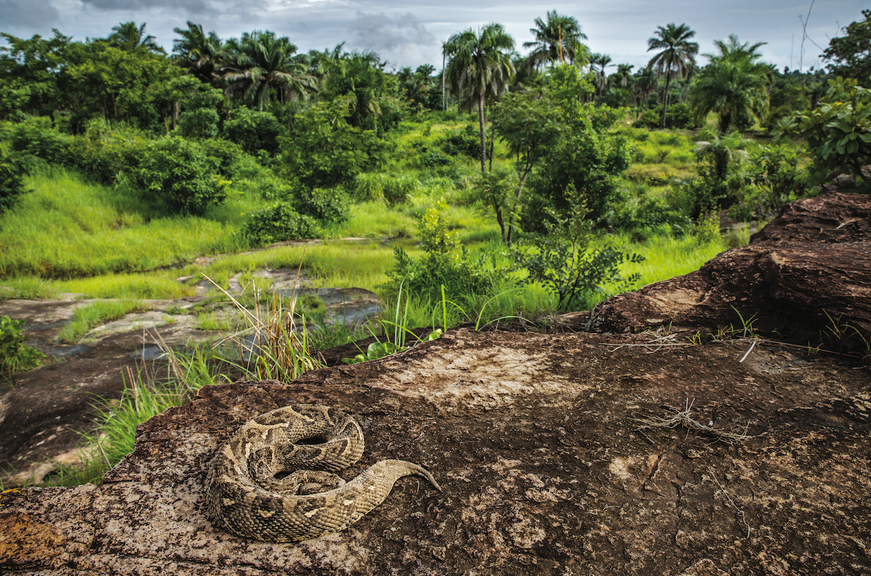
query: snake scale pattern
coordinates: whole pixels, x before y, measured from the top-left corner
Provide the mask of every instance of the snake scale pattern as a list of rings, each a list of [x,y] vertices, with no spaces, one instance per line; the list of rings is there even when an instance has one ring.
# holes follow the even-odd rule
[[[429,471],[416,464],[400,460],[385,460],[377,462],[348,483],[334,473],[357,462],[364,449],[363,433],[357,422],[340,410],[316,405],[292,405],[263,414],[247,422],[221,447],[211,463],[206,484],[207,514],[216,527],[244,537],[273,542],[301,541],[345,529],[384,501],[399,478],[415,474],[424,477],[437,489],[441,489]]]

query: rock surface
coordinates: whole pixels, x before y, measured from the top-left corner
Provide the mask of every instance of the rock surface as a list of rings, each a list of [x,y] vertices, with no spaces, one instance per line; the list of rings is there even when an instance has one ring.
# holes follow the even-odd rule
[[[649,285],[636,292],[619,295],[595,307],[587,329],[598,332],[623,332],[670,325],[672,329],[697,330],[714,333],[719,329],[731,326],[743,333],[744,323],[754,316],[754,329],[777,334],[778,339],[806,345],[824,344],[825,348],[836,351],[853,347],[862,349],[871,336],[871,196],[838,193],[790,203],[774,221],[752,236],[750,245],[722,253],[694,273]],[[840,340],[832,331],[845,333]],[[853,326],[859,334],[845,326]]]
[[[139,426],[136,450],[107,475],[105,485],[22,490],[0,494],[0,571],[5,574],[166,573],[187,575],[328,574],[862,574],[871,571],[870,475],[871,373],[819,359],[810,362],[779,349],[758,345],[742,364],[746,340],[699,345],[648,335],[547,335],[459,330],[403,353],[378,361],[310,372],[294,383],[247,382],[204,388],[191,404],[169,411]],[[368,444],[361,462],[343,474],[347,479],[377,460],[399,457],[428,467],[445,490],[441,494],[414,477],[400,480],[384,503],[346,531],[296,544],[264,544],[214,530],[203,514],[203,483],[210,457],[238,426],[255,415],[289,403],[321,403],[342,407],[360,421]],[[640,430],[640,419],[669,418],[688,407],[703,428],[651,428]],[[718,432],[748,436],[732,443],[717,440]]]

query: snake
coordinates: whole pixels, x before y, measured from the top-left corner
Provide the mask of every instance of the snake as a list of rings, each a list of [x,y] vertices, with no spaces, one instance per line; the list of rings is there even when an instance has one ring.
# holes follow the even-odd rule
[[[382,503],[390,493],[396,481],[408,475],[420,475],[438,490],[442,490],[431,473],[420,465],[401,460],[381,460],[347,482],[335,473],[357,462],[365,449],[362,429],[354,419],[338,408],[317,405],[299,404],[279,408],[260,415],[248,421],[220,447],[211,462],[206,481],[206,513],[213,526],[236,535],[268,542],[293,542],[311,539],[346,529]]]

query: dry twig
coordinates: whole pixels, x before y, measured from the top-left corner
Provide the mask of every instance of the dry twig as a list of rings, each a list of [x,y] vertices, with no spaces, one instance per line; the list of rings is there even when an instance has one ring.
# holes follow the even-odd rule
[[[688,429],[688,431],[696,431],[707,435],[730,444],[752,437],[746,434],[746,428],[743,434],[737,434],[716,429],[712,426],[703,424],[692,418],[690,415],[694,400],[691,403],[688,399],[684,411],[679,411],[670,417],[666,418],[655,417],[647,419],[635,419],[642,424],[636,431],[655,428],[674,428],[681,426]]]

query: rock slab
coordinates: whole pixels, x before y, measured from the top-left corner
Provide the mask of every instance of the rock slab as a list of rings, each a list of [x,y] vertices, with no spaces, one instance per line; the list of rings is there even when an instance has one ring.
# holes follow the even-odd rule
[[[752,236],[750,246],[725,251],[694,273],[649,285],[635,292],[618,295],[599,304],[593,311],[586,329],[597,332],[627,332],[667,326],[677,330],[700,330],[704,335],[732,327],[742,333],[752,317],[752,329],[776,335],[777,339],[804,345],[822,345],[830,351],[855,350],[865,352],[871,336],[871,196],[836,193],[790,203],[773,222]]]
[[[375,362],[313,371],[294,383],[246,382],[204,388],[189,405],[171,410],[139,426],[135,451],[106,475],[104,485],[20,490],[0,494],[0,572],[7,574],[299,574],[698,574],[859,574],[871,572],[871,478],[867,473],[871,456],[871,373],[823,360],[808,361],[776,348],[757,346],[743,363],[746,342],[722,342],[697,346],[638,335],[479,333],[461,329],[401,354]],[[385,503],[345,531],[297,544],[266,544],[214,530],[203,514],[203,485],[210,457],[238,426],[255,415],[291,403],[321,403],[344,408],[360,421],[368,444],[362,460],[345,474],[348,479],[379,459],[400,458],[428,467],[445,490],[441,494],[413,476],[399,481]],[[642,428],[641,420],[673,417],[683,411],[706,428]],[[747,436],[726,443],[719,432]]]

